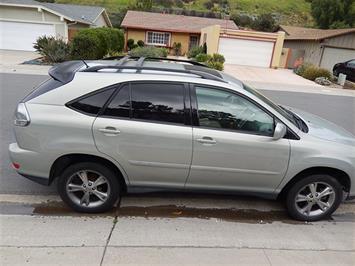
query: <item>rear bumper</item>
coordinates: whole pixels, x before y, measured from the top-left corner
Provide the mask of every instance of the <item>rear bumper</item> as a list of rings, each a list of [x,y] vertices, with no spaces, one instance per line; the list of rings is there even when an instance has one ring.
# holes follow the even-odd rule
[[[18,164],[20,168],[16,169],[17,173],[37,183],[44,185],[49,185],[49,176],[51,164],[47,156],[38,153],[33,151],[23,149],[19,147],[17,143],[11,143],[9,146],[9,155],[12,162]]]

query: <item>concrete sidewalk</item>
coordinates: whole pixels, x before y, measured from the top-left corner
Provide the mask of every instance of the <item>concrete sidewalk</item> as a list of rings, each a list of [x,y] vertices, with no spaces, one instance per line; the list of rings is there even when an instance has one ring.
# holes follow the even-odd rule
[[[0,214],[0,265],[129,265],[307,265],[355,265],[355,246],[354,217],[350,215],[355,213],[355,205],[351,202],[342,205],[333,220],[311,223],[305,223],[273,217],[274,221],[254,219],[229,220],[228,216],[221,218],[201,217],[201,210],[211,209],[216,210],[250,210],[266,212],[271,211],[283,211],[283,206],[278,202],[241,197],[194,196],[175,194],[155,194],[148,196],[141,195],[124,197],[120,204],[120,210],[102,215],[81,215],[70,212],[58,212],[50,207],[58,199],[54,196],[21,196],[1,195],[0,203],[17,204],[28,201],[38,209],[31,214]],[[180,210],[162,215],[161,211],[173,205],[186,207]],[[185,217],[186,208],[192,208],[196,213],[196,217]],[[138,213],[137,209],[145,207],[144,212]],[[154,213],[154,206],[161,210]],[[344,215],[352,219],[340,219]],[[43,199],[51,201],[43,203]]]

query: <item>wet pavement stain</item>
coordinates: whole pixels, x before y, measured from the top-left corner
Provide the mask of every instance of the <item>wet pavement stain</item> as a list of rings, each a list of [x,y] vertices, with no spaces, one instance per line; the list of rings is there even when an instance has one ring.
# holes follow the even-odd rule
[[[304,224],[306,223],[290,219],[284,211],[262,211],[247,209],[240,210],[236,209],[204,208],[195,208],[182,206],[168,205],[163,206],[152,206],[146,207],[128,206],[119,208],[117,212],[118,217],[133,217],[156,218],[188,218],[211,219],[218,219],[222,221],[251,223],[256,224],[262,224],[276,222],[276,221],[285,223],[296,224]]]

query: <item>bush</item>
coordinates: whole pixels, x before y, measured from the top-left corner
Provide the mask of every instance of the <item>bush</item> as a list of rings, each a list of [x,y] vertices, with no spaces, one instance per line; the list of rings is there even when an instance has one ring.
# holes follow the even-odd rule
[[[173,49],[175,57],[176,56],[180,56],[181,55],[181,51],[182,45],[179,41],[178,43],[174,42],[173,45]]]
[[[162,48],[158,48],[153,46],[147,46],[143,47],[138,47],[133,49],[128,53],[132,56],[141,57],[167,57],[168,53],[166,49]]]
[[[35,48],[37,52],[43,56],[45,61],[49,63],[59,63],[64,61],[68,59],[70,54],[70,48],[68,44],[64,41],[61,39],[57,39],[54,37],[44,36],[40,36],[36,41],[33,47]]]
[[[203,53],[199,54],[195,57],[195,58],[197,62],[204,62],[208,61],[211,57],[210,55]]]
[[[330,80],[332,76],[330,72],[326,69],[320,68],[316,66],[309,64],[306,63],[302,65],[294,72],[302,77],[313,81],[315,81],[316,78],[323,77],[328,79],[329,80]]]
[[[212,58],[210,60],[221,63],[223,64],[225,61],[225,59],[223,55],[216,53],[215,52],[212,56]]]
[[[127,46],[129,50],[134,49],[134,39],[128,39],[127,42]]]
[[[100,59],[107,55],[117,54],[123,50],[124,42],[124,36],[122,31],[118,29],[110,28],[102,27],[104,28],[93,28],[81,30],[74,37],[71,44],[71,54],[74,59]]]
[[[187,57],[190,58],[194,58],[199,54],[204,53],[204,47],[202,46],[197,46],[192,48],[191,48],[189,52],[187,53]]]
[[[103,43],[100,39],[99,34],[89,29],[87,31],[86,29],[78,32],[74,37],[71,43],[72,47],[71,48],[71,54],[74,60],[75,59],[88,59],[92,60],[99,59],[103,58],[106,52],[104,47],[102,47],[102,43]]]
[[[144,41],[140,40],[138,42],[137,40],[137,44],[139,47],[143,47],[144,45]]]

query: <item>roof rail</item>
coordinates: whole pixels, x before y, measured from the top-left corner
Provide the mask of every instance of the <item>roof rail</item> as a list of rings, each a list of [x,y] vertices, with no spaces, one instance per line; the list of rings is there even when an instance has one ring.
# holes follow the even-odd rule
[[[157,60],[164,61],[179,62],[193,65],[200,66],[204,67],[209,68],[207,65],[191,60],[186,60],[170,58],[158,57],[144,57],[146,58],[142,61],[153,61]],[[129,59],[138,60],[142,58],[143,57],[125,55],[127,56],[114,56],[105,58],[102,60],[120,60],[127,57],[127,61]]]
[[[227,83],[226,81],[221,78],[209,73],[197,70],[191,70],[175,69],[171,69],[155,67],[133,66],[111,65],[97,65],[92,67],[84,69],[80,72],[96,72],[103,69],[117,69],[115,70],[131,69],[136,70],[136,73],[140,73],[143,70],[149,70],[156,71],[169,72],[176,73],[191,74],[199,76],[202,78],[212,80],[218,81],[222,82]]]

